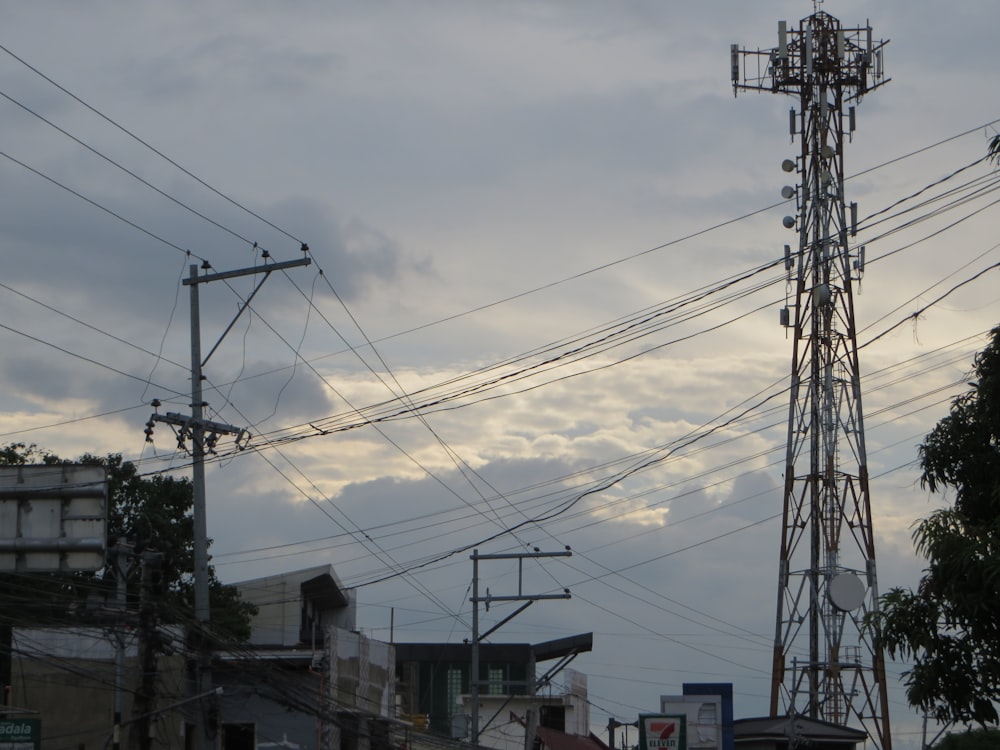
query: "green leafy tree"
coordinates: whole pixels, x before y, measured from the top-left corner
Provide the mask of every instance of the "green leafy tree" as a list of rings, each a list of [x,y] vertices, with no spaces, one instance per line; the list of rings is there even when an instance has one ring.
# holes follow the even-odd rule
[[[933,746],[938,750],[996,750],[1000,745],[1000,730],[992,729],[977,729],[962,733],[949,733]]]
[[[944,722],[997,724],[996,701],[1000,701],[1000,327],[992,329],[987,347],[976,356],[969,390],[954,400],[948,413],[926,437],[919,450],[922,484],[933,493],[952,491],[954,505],[936,510],[918,524],[913,536],[917,550],[928,562],[916,591],[896,588],[882,597],[881,604],[871,623],[889,654],[913,660],[913,666],[905,675],[908,702]]]

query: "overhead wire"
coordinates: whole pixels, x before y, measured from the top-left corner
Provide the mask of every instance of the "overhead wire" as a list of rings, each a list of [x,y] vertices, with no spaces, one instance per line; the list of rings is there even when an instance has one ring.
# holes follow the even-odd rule
[[[899,366],[897,365],[893,365],[893,368],[897,368]]]
[[[177,251],[187,255],[189,251],[129,219],[123,215],[86,196],[81,192],[48,175],[20,160],[0,150],[0,155],[17,165],[43,179],[125,224],[155,240]]]
[[[25,659],[34,660],[49,670],[73,675],[87,682],[88,689],[121,690],[128,695],[137,695],[136,688],[127,685],[116,685],[110,668],[105,674],[80,666],[79,660],[70,656],[63,656],[50,648],[50,644],[31,640],[33,631],[22,630],[15,633],[15,646],[10,655],[17,655],[22,666]],[[301,686],[284,680],[272,671],[271,663],[262,658],[258,651],[247,645],[230,644],[227,654],[236,658],[237,671],[245,676],[243,684],[258,684],[266,669],[269,695],[280,703],[308,711],[317,710],[312,701],[313,691],[303,692]],[[37,603],[37,580],[33,575],[13,574],[4,578],[7,602],[15,605],[8,616],[19,622],[23,619],[15,600],[22,579],[25,603]],[[78,617],[81,628],[89,622],[89,636],[99,641],[114,639],[122,623],[122,612],[117,612],[112,620],[102,621]],[[184,609],[161,608],[161,616],[174,625],[189,627],[195,624],[190,612]],[[62,601],[49,601],[53,614],[50,625],[64,627],[64,615],[57,613],[78,600],[67,591]],[[182,652],[186,648],[180,631],[158,629],[162,640],[166,641],[168,650]],[[376,710],[378,705],[366,706],[367,697],[362,695],[352,701],[351,706]],[[77,576],[72,579],[84,591],[93,584]],[[44,628],[47,624],[43,618],[35,617],[35,625]],[[260,601],[262,605],[274,603],[265,599]],[[229,675],[235,671],[230,664]],[[7,618],[0,614],[0,622]],[[334,703],[344,705],[334,698]]]
[[[321,434],[323,430],[327,428],[328,423],[320,420],[309,423],[309,428]],[[873,259],[872,263],[882,259],[881,257]],[[924,240],[936,235],[931,234],[924,238]],[[912,243],[905,247],[912,247],[914,243]],[[306,433],[302,436],[307,436],[311,433]],[[980,160],[974,163],[979,163],[983,160]],[[931,184],[938,184],[940,181]],[[772,265],[776,265],[777,261],[772,264]],[[918,194],[923,191],[918,191]],[[776,281],[772,283],[777,283],[777,279]]]
[[[549,345],[546,349],[537,349],[522,356],[544,355],[539,359],[509,371],[499,369],[517,360],[508,360],[474,371],[473,375],[489,373],[494,370],[500,370],[498,374],[476,382],[435,394],[434,389],[449,385],[458,385],[459,381],[453,378],[435,386],[424,387],[410,393],[409,397],[425,395],[416,408],[424,412],[452,401],[496,389],[510,382],[517,382],[537,372],[544,372],[556,365],[561,365],[594,356],[616,346],[620,346],[661,329],[654,328],[638,333],[632,332],[637,326],[637,321],[625,319],[614,329],[597,329],[589,340],[578,337],[567,342],[577,345],[561,350]],[[319,436],[374,423],[394,420],[409,415],[412,409],[396,407],[393,401],[385,401],[373,405],[381,411],[363,414],[360,422],[339,423],[342,418],[335,416],[318,419],[268,434],[268,439],[281,442]],[[674,309],[681,309],[693,303],[689,298],[679,302],[669,310],[655,312],[643,317],[658,318]],[[623,363],[656,349],[651,349],[596,368],[601,369]],[[749,272],[751,276],[774,267],[779,261],[772,261]],[[715,307],[695,312],[696,316],[730,303],[733,299],[726,299]],[[763,284],[762,289],[780,283],[781,279],[772,279]],[[657,346],[659,348],[690,338],[686,336]],[[539,386],[533,386],[503,395],[515,395]],[[679,324],[668,319],[664,326]],[[732,282],[725,282],[718,289],[730,286]],[[293,433],[286,438],[280,434],[286,431]],[[568,377],[584,374],[592,370],[586,370]],[[561,377],[541,385],[565,379]],[[744,292],[741,297],[753,292]]]
[[[145,384],[148,379],[116,368],[106,363],[79,353],[16,328],[0,323],[0,328],[21,337],[55,350],[65,355],[128,379],[138,381]],[[173,395],[180,396],[184,394],[173,390],[165,385],[161,385],[162,390]]]
[[[1,50],[65,94],[181,171],[186,175],[250,215],[298,242],[298,239],[230,198],[205,182],[144,140],[103,113],[23,59],[1,44]],[[611,265],[630,260],[684,241],[726,225],[781,205],[778,203],[679,238],[583,272],[587,274],[606,269]],[[934,143],[851,175],[846,179],[852,179],[947,143],[996,123],[999,119],[967,130]],[[12,98],[12,101],[44,121],[49,122]],[[62,133],[72,138],[82,145],[86,145],[67,132],[60,129]],[[555,283],[563,283],[580,277],[575,275]],[[108,159],[91,147],[87,146],[103,158]],[[547,285],[525,293],[548,288]],[[483,308],[477,308],[469,312],[474,312]],[[134,174],[126,170],[127,174]],[[509,300],[502,300],[494,304]]]
[[[516,506],[511,506],[514,507]],[[384,365],[384,362],[383,363]],[[398,381],[397,382],[398,384]]]
[[[903,306],[911,303],[927,294],[955,275],[958,271],[968,268],[972,263],[983,259],[1000,248],[1000,243],[996,243],[954,271],[897,306],[862,328],[860,332],[864,333],[890,316],[899,312]],[[906,318],[894,325],[892,329],[896,328],[899,324],[908,320],[916,320],[926,308],[940,301],[939,299],[930,305],[921,308],[918,312],[909,314]],[[990,266],[961,282],[960,286],[970,283],[993,267]],[[865,346],[873,341],[872,339],[864,343]],[[879,335],[880,337],[889,332],[888,330]],[[952,292],[947,292],[946,297]]]
[[[312,489],[319,497],[324,498],[326,502],[349,526],[335,520],[332,514],[320,504],[312,494],[299,487],[288,475],[281,471],[275,463],[265,457],[267,464],[316,507],[341,528],[352,534],[357,542],[371,551],[375,547],[374,555],[378,558],[392,560],[392,555],[387,551],[379,546],[359,528],[341,508],[330,502],[326,494],[288,457],[278,451],[284,461],[309,483]],[[420,584],[412,582],[429,599],[437,601],[443,610],[447,611],[444,603],[439,601],[433,592]],[[294,350],[283,337],[264,320],[265,325],[284,343]],[[230,408],[236,408],[235,404],[230,404]],[[299,353],[295,352],[296,356],[300,357]],[[406,571],[401,574],[406,577]]]
[[[249,245],[254,245],[254,242],[208,216],[154,185],[139,175],[103,153],[89,144],[73,135],[47,118],[28,107],[5,92],[0,91],[0,96],[46,124],[85,149],[161,196],[206,222]]]
[[[2,51],[63,93],[112,126],[162,159],[199,184],[240,210],[299,244],[303,244],[302,240],[288,232],[214,187],[190,171],[158,149],[54,80],[37,68],[14,53],[4,45],[0,44],[0,51]]]
[[[952,366],[957,363],[967,361],[971,356],[973,349],[965,349],[952,354],[946,359],[941,359],[939,355],[944,350],[938,349],[901,362],[896,362],[881,371],[875,371],[866,375],[867,391],[872,394],[891,386],[895,386],[914,378],[913,374],[900,376],[879,385],[879,377],[885,379],[889,374],[904,367],[910,367],[918,371],[920,376],[925,376],[939,369]],[[387,539],[410,530],[423,528],[432,529],[439,528],[444,519],[440,510],[386,521],[369,527],[369,533],[381,532],[381,536]],[[548,485],[560,485],[577,476],[587,476],[600,467],[594,466],[574,473],[548,479],[543,482],[512,490],[509,495],[514,495],[537,491]],[[959,381],[952,381],[922,394],[909,397],[905,401],[887,405],[868,413],[869,420],[930,395],[935,395],[951,388]],[[693,478],[715,474],[720,467],[711,465]],[[337,536],[324,536],[312,541],[326,545],[336,540]],[[248,552],[265,551],[294,546],[299,543],[292,543],[288,545],[278,545]],[[597,508],[606,512],[615,504],[629,499],[625,498]],[[766,427],[739,435],[743,437],[758,433]],[[634,454],[613,461],[635,460]],[[939,359],[936,363],[928,364],[924,361],[932,357]],[[220,559],[240,553],[231,553],[216,556]],[[402,548],[400,542],[393,542],[396,549]],[[417,521],[424,521],[423,526],[413,526]],[[774,407],[771,411],[777,413],[783,407]],[[970,344],[974,341],[970,336],[964,343]],[[879,428],[877,423],[868,426],[873,429]],[[754,458],[750,456],[739,460],[744,461]],[[385,534],[395,528],[402,530]],[[711,445],[702,450],[714,449]],[[535,495],[540,500],[545,496]],[[769,453],[778,449],[770,448]],[[689,477],[678,481],[688,481]]]
[[[642,564],[644,564],[643,562]],[[647,601],[646,603],[648,603]],[[575,584],[574,583],[574,585],[575,585]]]
[[[390,386],[367,362],[356,350],[355,353],[367,368],[392,395],[402,403],[415,415],[422,425],[433,437],[474,492],[478,495],[501,528],[505,528],[496,511],[471,477],[473,476],[493,491],[495,495],[511,505],[510,501],[491,484],[452,448],[431,425],[421,409],[415,405],[411,397],[402,386],[397,378],[356,318],[325,274],[321,274],[327,285],[356,328],[364,338],[368,347],[376,356],[395,387]],[[458,498],[464,502],[464,498],[459,493],[453,492]],[[341,340],[353,350],[349,343],[341,335]]]

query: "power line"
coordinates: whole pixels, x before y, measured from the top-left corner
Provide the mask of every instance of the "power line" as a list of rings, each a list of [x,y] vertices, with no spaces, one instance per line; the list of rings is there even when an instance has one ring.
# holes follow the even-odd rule
[[[297,245],[302,245],[303,241],[228,196],[188,170],[159,150],[72,92],[67,89],[1,44],[0,49],[21,64],[84,107],[133,140],[140,144],[189,177],[227,202],[294,241]]]
[[[650,252],[648,251],[647,251],[645,252]]]

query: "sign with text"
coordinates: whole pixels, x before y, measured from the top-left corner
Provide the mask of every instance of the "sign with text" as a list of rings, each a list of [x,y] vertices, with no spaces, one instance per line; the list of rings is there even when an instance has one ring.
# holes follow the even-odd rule
[[[686,722],[687,718],[685,715],[650,715],[639,715],[640,740],[639,745],[640,750],[687,750]]]
[[[0,750],[40,750],[40,719],[0,719]]]

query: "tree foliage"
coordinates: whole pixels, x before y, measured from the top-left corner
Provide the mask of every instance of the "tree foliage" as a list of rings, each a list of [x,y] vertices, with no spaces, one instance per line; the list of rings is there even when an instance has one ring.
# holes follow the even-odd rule
[[[933,746],[938,750],[996,750],[1000,745],[1000,730],[992,729],[978,729],[962,733],[949,733]]]
[[[954,400],[948,413],[926,437],[919,450],[922,484],[933,493],[952,492],[953,505],[936,510],[918,524],[913,536],[916,549],[928,562],[916,591],[895,588],[884,596],[872,623],[888,654],[913,660],[913,667],[905,675],[909,703],[945,722],[997,724],[995,701],[1000,700],[1000,326],[992,330],[986,348],[976,356],[969,390]]]
[[[133,562],[126,573],[129,605],[137,605],[141,592],[141,567],[138,562],[144,552],[157,552],[163,557],[156,594],[158,619],[168,623],[183,624],[193,621],[194,575],[193,491],[189,479],[157,475],[142,477],[134,465],[117,454],[102,457],[85,453],[76,463],[104,466],[108,470],[109,498],[107,537],[111,546],[120,541],[131,545]],[[104,568],[95,573],[71,574],[32,574],[27,584],[24,575],[8,576],[0,582],[0,596],[18,601],[17,610],[23,624],[56,624],[71,611],[85,619],[94,608],[94,603],[112,598],[116,582],[114,565],[110,559]],[[219,582],[211,565],[209,569],[210,613],[213,634],[224,641],[245,641],[250,635],[250,620],[257,608],[242,600],[237,589]],[[0,447],[0,464],[12,465],[64,463],[62,459],[33,445],[16,443]],[[44,590],[47,596],[33,595]]]

